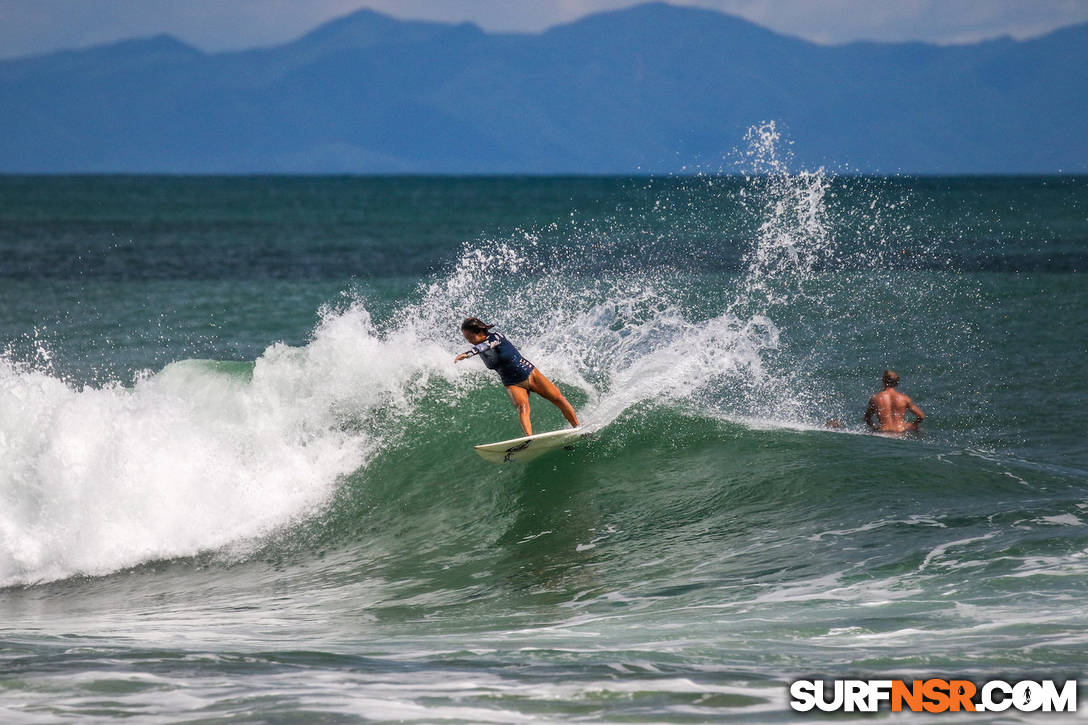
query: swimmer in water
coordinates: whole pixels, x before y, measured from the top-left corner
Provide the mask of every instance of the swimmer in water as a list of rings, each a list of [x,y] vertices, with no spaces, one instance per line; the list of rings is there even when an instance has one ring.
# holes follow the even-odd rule
[[[479,354],[488,368],[497,371],[518,414],[521,425],[526,435],[533,435],[530,417],[529,392],[534,392],[555,405],[574,428],[579,426],[578,418],[573,408],[556,386],[531,363],[522,356],[515,347],[503,334],[490,331],[495,325],[488,325],[477,318],[471,317],[464,320],[461,326],[462,335],[473,347],[469,350],[456,356],[454,362]]]
[[[865,423],[875,432],[900,435],[909,432],[918,432],[925,416],[921,409],[906,395],[895,389],[899,383],[899,376],[892,370],[885,370],[882,377],[883,391],[870,398],[864,417]],[[909,422],[904,418],[908,411],[915,416],[915,420]]]

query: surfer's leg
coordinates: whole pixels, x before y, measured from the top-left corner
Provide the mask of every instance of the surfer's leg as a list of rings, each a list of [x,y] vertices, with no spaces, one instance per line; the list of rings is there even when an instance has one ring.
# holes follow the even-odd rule
[[[557,386],[535,368],[526,382],[531,390],[555,405],[573,427],[578,427],[579,423],[576,413],[571,405],[560,392]]]
[[[509,397],[517,410],[521,425],[526,435],[532,435],[532,427],[530,417],[529,390],[519,386],[506,386]]]

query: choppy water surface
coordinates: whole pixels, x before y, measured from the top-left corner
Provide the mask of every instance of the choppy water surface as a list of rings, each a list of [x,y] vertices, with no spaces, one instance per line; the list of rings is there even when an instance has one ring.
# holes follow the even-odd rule
[[[872,179],[787,171],[772,126],[752,132],[739,176],[672,179],[0,178],[0,330],[0,714],[6,722],[109,719],[380,720],[435,722],[792,720],[785,683],[799,677],[1079,678],[1088,648],[1088,479],[1085,261],[1088,257],[1088,181],[1081,178]],[[475,457],[470,444],[517,436],[517,420],[494,376],[475,362],[454,366],[460,319],[473,313],[499,325],[569,396],[595,435],[584,444],[522,466],[495,467]],[[886,366],[928,414],[922,439],[896,440],[864,435],[859,417]],[[559,412],[537,400],[536,430],[560,427]]]

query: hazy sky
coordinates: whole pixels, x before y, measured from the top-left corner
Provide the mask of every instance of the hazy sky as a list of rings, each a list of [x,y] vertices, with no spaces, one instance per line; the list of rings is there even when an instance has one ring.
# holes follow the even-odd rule
[[[399,17],[473,22],[490,31],[534,32],[596,12],[637,4],[637,0],[0,0],[0,57],[27,55],[167,32],[205,50],[214,51],[276,44],[295,38],[327,20],[367,7]],[[1088,21],[1088,0],[690,0],[674,4],[695,5],[735,14],[775,30],[819,42],[834,43],[860,39],[891,41],[916,40],[940,43],[962,42],[1003,35],[1021,38],[1042,34],[1061,26]]]

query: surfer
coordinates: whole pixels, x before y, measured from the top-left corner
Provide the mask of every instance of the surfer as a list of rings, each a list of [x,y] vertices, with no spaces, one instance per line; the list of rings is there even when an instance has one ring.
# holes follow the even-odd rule
[[[518,414],[522,428],[527,436],[532,435],[530,415],[529,393],[534,392],[555,405],[574,428],[580,426],[575,411],[556,386],[531,363],[522,356],[511,342],[501,333],[490,331],[495,325],[487,325],[478,318],[470,317],[462,322],[461,331],[465,339],[473,345],[472,349],[456,356],[454,362],[479,354],[488,368],[497,371]]]
[[[882,378],[883,390],[870,398],[864,417],[865,422],[874,432],[898,434],[919,431],[919,427],[925,416],[921,409],[915,405],[911,398],[895,389],[899,383],[899,376],[892,370],[885,370]],[[908,411],[915,416],[915,420],[908,422],[905,417]]]

